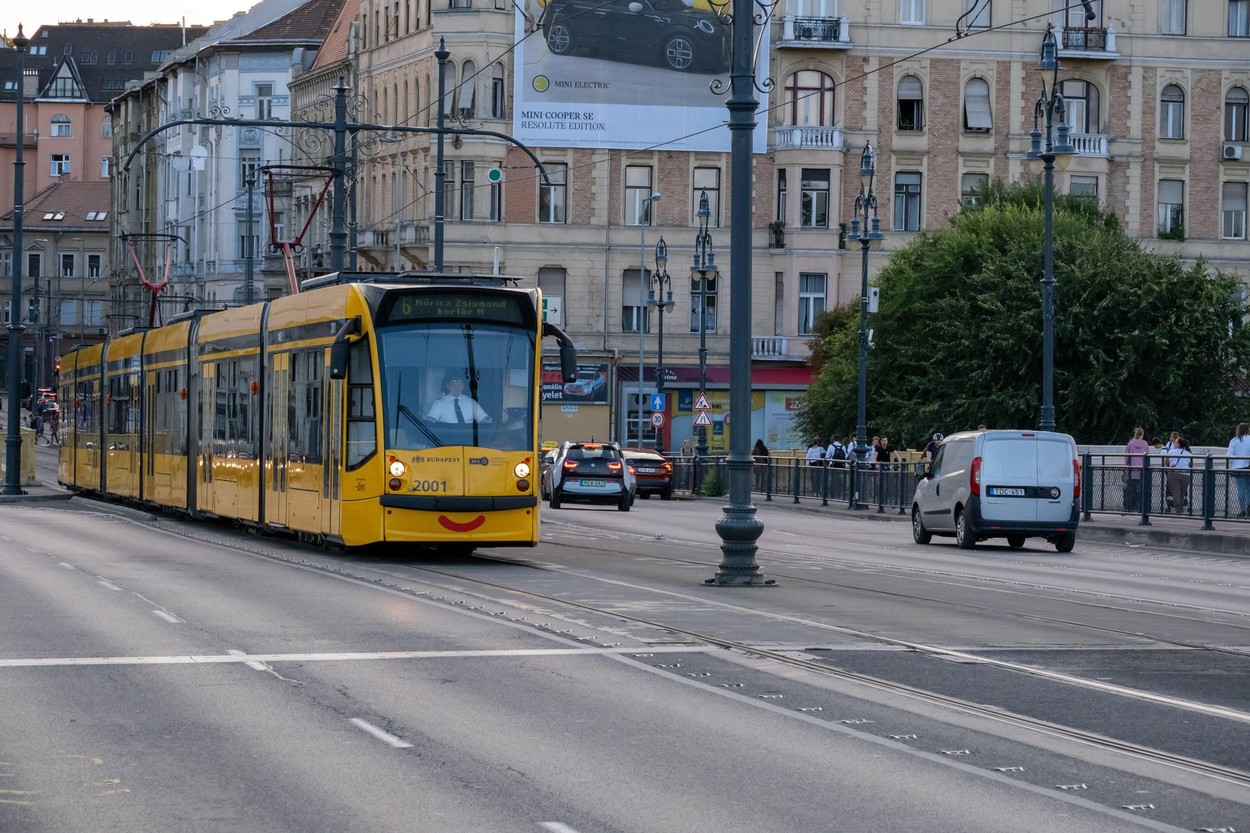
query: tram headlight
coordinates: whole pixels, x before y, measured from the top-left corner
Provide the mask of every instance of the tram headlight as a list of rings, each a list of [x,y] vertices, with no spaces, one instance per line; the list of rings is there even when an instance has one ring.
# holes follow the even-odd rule
[[[392,460],[389,465],[389,472],[392,477],[398,478],[403,476],[407,470],[405,466],[400,460]]]
[[[518,478],[526,478],[530,475],[531,471],[530,465],[526,462],[520,462],[515,465],[514,470],[514,475]]]

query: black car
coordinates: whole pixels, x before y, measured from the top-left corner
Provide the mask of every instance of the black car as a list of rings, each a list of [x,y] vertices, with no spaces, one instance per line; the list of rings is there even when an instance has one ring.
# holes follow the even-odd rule
[[[729,27],[713,12],[688,6],[679,0],[550,0],[544,13],[542,26],[548,50],[555,55],[567,55],[584,49],[589,56],[606,60],[653,63],[678,71],[726,72],[730,66],[731,44]]]
[[[562,445],[551,470],[549,506],[558,510],[564,502],[578,502],[615,505],[620,511],[629,511],[634,498],[634,478],[623,458],[620,448],[616,443],[578,442],[567,442]]]

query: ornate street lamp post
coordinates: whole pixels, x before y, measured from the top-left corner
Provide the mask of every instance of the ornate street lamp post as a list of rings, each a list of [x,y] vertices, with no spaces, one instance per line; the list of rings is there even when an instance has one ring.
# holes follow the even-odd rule
[[[657,392],[664,392],[664,356],[663,352],[664,314],[674,308],[675,304],[672,293],[671,279],[666,269],[668,256],[666,244],[662,236],[655,246],[655,269],[648,290],[647,305],[656,307],[658,311],[658,352],[656,376]],[[660,454],[664,451],[663,431],[656,431],[656,449]]]
[[[866,144],[862,152],[860,173],[861,187],[855,201],[849,240],[861,242],[861,290],[858,369],[858,401],[855,456],[856,461],[861,462],[866,459],[868,451],[866,415],[867,357],[869,346],[868,316],[869,310],[868,260],[870,244],[883,239],[877,209],[877,199],[873,189],[875,174],[875,157],[870,144]],[[855,506],[859,506],[859,482],[853,485],[852,493]],[[860,222],[861,211],[863,218],[862,234]],[[856,465],[857,475],[861,467]]]
[[[637,446],[642,449],[644,436],[648,424],[646,415],[648,402],[644,390],[644,355],[647,311],[646,292],[651,280],[647,277],[646,262],[645,231],[648,225],[652,224],[655,207],[661,196],[657,191],[638,204],[640,213],[637,217],[640,229],[638,305],[637,310],[637,324],[639,335],[638,380],[636,399],[637,405],[636,418]]]
[[[700,379],[699,396],[706,396],[706,365],[707,289],[708,273],[718,274],[718,270],[712,245],[712,239],[708,229],[711,213],[707,194],[704,190],[701,194],[697,214],[700,229],[696,236],[691,273],[693,280],[697,281],[699,293],[698,324],[700,339],[699,354],[699,367]],[[696,432],[697,436],[696,455],[699,460],[708,454],[707,429],[706,425],[699,425]]]
[[[16,147],[14,161],[14,197],[11,269],[12,273],[7,364],[8,416],[5,445],[6,463],[4,492],[7,496],[24,494],[20,484],[21,468],[20,401],[22,366],[22,317],[19,311],[21,299],[21,280],[23,260],[24,172],[23,148],[25,135],[23,107],[24,101],[24,68],[26,51],[29,41],[19,24],[17,34],[10,40],[17,53]]]
[[[1051,72],[1049,89],[1043,74],[1041,95],[1035,105],[1034,122],[1028,159],[1041,162],[1044,170],[1044,202],[1043,277],[1041,283],[1043,330],[1043,360],[1042,403],[1039,421],[1039,430],[1052,431],[1056,428],[1055,410],[1053,399],[1053,330],[1056,285],[1053,266],[1053,220],[1054,168],[1057,161],[1061,168],[1066,168],[1074,151],[1070,138],[1070,128],[1066,122],[1064,100],[1058,88],[1059,65],[1054,27],[1050,24],[1044,37],[1038,69],[1043,73]],[[1053,121],[1058,117],[1056,139]],[[1044,135],[1040,126],[1044,121]]]

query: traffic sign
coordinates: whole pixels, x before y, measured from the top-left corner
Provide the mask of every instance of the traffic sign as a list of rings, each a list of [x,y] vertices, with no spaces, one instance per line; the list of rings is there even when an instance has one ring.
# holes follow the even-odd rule
[[[710,426],[713,422],[706,411],[700,411],[694,420],[694,426]]]
[[[694,409],[698,411],[708,411],[711,407],[705,394],[701,392],[697,400],[694,405]],[[700,423],[703,424],[711,424],[709,423]]]
[[[488,169],[487,172],[487,181],[493,184],[500,183],[503,179],[503,172],[501,167],[496,166]]]
[[[665,411],[665,396],[661,393],[656,393],[652,395],[651,400],[650,410],[655,411]]]
[[[654,427],[658,428],[663,426],[665,417],[663,411],[653,411],[650,418],[651,423]]]

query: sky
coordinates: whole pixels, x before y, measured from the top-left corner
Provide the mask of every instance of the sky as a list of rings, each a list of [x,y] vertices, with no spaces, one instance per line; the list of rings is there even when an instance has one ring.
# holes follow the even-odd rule
[[[197,3],[190,0],[60,0],[42,10],[39,3],[29,8],[20,0],[4,0],[0,5],[0,30],[11,36],[16,33],[18,24],[22,24],[25,34],[30,35],[41,25],[87,19],[116,21],[127,20],[138,25],[153,23],[180,23],[185,15],[187,25],[208,25],[215,21],[227,19],[237,11],[244,10],[255,4],[255,0],[203,0]]]

